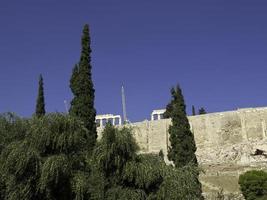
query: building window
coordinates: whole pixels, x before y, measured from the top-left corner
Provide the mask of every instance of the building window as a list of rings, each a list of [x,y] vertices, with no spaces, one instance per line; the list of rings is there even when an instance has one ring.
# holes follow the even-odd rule
[[[114,119],[114,125],[120,125],[120,121],[118,117]]]
[[[106,126],[107,122],[107,119],[102,119],[102,125],[105,126]]]
[[[96,119],[96,126],[99,127],[100,127],[100,119]]]
[[[114,119],[110,118],[107,120],[108,122],[109,123],[112,125],[113,125],[113,120]]]

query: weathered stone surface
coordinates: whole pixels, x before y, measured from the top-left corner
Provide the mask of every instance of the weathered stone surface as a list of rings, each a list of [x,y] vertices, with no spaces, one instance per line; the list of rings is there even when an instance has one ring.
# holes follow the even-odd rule
[[[200,177],[203,184],[204,191],[207,192],[223,189],[225,193],[234,193],[238,192],[238,176],[247,170],[254,169],[265,169],[267,161],[267,113],[267,107],[262,108],[256,108],[240,109],[233,111],[224,112],[193,116],[188,117],[195,139],[197,147],[197,156],[199,163],[203,168],[207,172]],[[171,123],[171,119],[164,119],[155,121],[146,121],[129,124],[133,129],[134,136],[141,149],[141,153],[157,153],[162,149],[164,153],[166,161],[168,162],[166,157],[169,144],[168,128]],[[263,151],[263,155],[254,155],[257,149]],[[101,130],[100,128],[98,131],[101,136]]]

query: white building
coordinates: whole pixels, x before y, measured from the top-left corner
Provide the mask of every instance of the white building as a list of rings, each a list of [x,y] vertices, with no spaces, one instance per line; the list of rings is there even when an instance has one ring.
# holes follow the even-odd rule
[[[97,127],[104,127],[108,122],[112,124],[113,125],[121,125],[122,123],[121,116],[119,115],[107,114],[103,114],[105,115],[96,115],[96,121]]]
[[[166,110],[167,109],[162,109],[158,110],[153,110],[151,114],[151,121],[163,119],[163,115]]]

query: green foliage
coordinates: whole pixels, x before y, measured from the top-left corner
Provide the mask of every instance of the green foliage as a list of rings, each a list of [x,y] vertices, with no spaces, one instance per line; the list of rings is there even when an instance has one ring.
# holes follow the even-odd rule
[[[1,171],[2,177],[5,183],[5,193],[6,199],[11,200],[28,199],[30,200],[39,199],[39,195],[37,191],[37,187],[38,175],[41,163],[40,157],[37,151],[30,148],[26,142],[20,142],[13,142],[2,152],[1,157]]]
[[[49,156],[45,161],[43,164],[41,171],[40,182],[39,180],[40,185],[39,186],[41,191],[45,193],[48,199],[71,199],[71,184],[70,186],[71,163],[68,159],[66,155],[62,154],[63,155],[57,155]]]
[[[90,140],[89,146],[92,150],[96,142],[97,135],[96,128],[95,119],[96,111],[94,107],[94,93],[95,91],[93,85],[91,71],[91,63],[90,65],[91,60],[90,53],[91,53],[90,44],[89,28],[88,25],[85,25],[83,30],[82,43],[82,49],[79,64],[74,67],[70,81],[70,87],[74,97],[71,102],[70,115],[76,117],[82,121],[89,132],[88,133]]]
[[[168,151],[168,156],[169,160],[173,161],[176,167],[182,167],[187,165],[193,163],[197,165],[197,161],[195,153],[196,149],[195,141],[194,140],[194,136],[190,129],[190,126],[186,114],[186,108],[181,88],[180,89],[179,84],[176,88],[172,88],[171,91],[172,98],[171,102],[167,106],[164,115],[170,117],[172,120],[172,124],[169,128],[170,140],[171,146]]]
[[[180,169],[176,169],[171,166],[167,166],[162,158],[156,154],[137,154],[139,149],[132,135],[132,130],[128,128],[117,129],[108,124],[105,129],[102,138],[96,145],[92,154],[90,153],[88,131],[81,122],[77,118],[60,114],[49,114],[42,117],[33,117],[32,119],[25,121],[26,125],[23,138],[11,140],[2,151],[0,158],[0,199],[13,200],[105,200],[127,199],[140,200],[187,199],[199,199],[195,190],[198,185],[194,176],[199,173],[195,166],[187,166]],[[12,127],[9,118],[5,117],[2,124],[7,123],[8,130],[15,132],[20,130],[15,128],[19,127],[16,120],[24,125],[20,119],[12,120],[16,126]]]
[[[84,151],[86,151],[90,142],[88,135],[88,131],[78,119],[70,116],[66,116],[61,114],[49,114],[42,118],[33,118],[31,121],[31,127],[29,131],[29,134],[27,138],[31,146],[39,150],[42,155],[51,155],[63,153],[72,156],[77,156],[73,154],[79,154]]]
[[[240,174],[239,181],[240,188],[242,192],[242,193],[246,200],[260,200],[267,199],[267,173],[263,171],[251,170],[253,171],[248,171],[245,173],[241,175]]]
[[[194,136],[190,129],[190,125],[186,113],[186,107],[183,96],[182,91],[179,85],[175,86],[177,87],[171,89],[172,100],[166,107],[166,111],[163,117],[172,119],[172,125],[170,125],[169,130],[171,147],[168,150],[168,156],[167,154],[169,160],[173,161],[176,168],[182,168],[189,165],[198,166],[197,158],[195,154],[196,150],[195,139],[194,141]],[[199,199],[203,199],[201,193],[202,193],[201,189],[201,185],[198,179],[198,174],[195,174],[194,178],[194,182],[198,186],[193,188],[196,190],[192,193],[197,194]]]
[[[171,200],[181,199],[182,200],[198,200],[203,199],[202,194],[201,196],[201,191],[199,191],[199,181],[195,178],[197,177],[199,173],[199,169],[194,165],[187,165],[187,166],[180,168],[174,168],[171,166],[167,166],[165,170],[163,171],[165,172],[164,179],[163,183],[161,185],[157,194],[157,199],[164,200],[166,199]]]
[[[90,199],[90,188],[91,188],[89,179],[90,177],[90,176],[89,172],[83,171],[76,171],[73,175],[73,176],[72,180],[71,185],[73,193],[75,193],[75,197],[72,199],[77,200],[83,200]],[[94,181],[96,181],[95,179]]]
[[[8,146],[12,143],[18,142],[23,140],[25,136],[28,124],[28,120],[22,119],[18,117],[12,113],[5,113],[0,115],[0,153],[5,152]],[[3,172],[1,158],[0,161],[0,199],[4,199],[5,195],[6,196],[5,192],[6,190],[5,177],[3,176]],[[4,155],[3,159],[5,160],[6,158]]]
[[[198,169],[194,166],[188,166],[181,169],[176,169],[171,166],[167,166],[161,157],[155,154],[137,154],[138,148],[129,128],[116,129],[110,125],[107,125],[104,131],[103,137],[97,145],[90,160],[91,165],[93,166],[90,180],[92,188],[91,189],[91,199],[105,199],[114,200],[118,199],[151,200],[176,199],[200,199],[199,194],[195,192],[199,187],[199,182],[195,177],[199,174]]]
[[[163,162],[159,156],[151,154],[147,154],[145,155],[138,155],[138,157],[134,160],[127,163],[126,164],[123,171],[123,177],[122,177],[125,182],[130,183],[145,191],[146,193],[147,194],[155,192],[159,187],[163,180],[165,163]]]
[[[4,150],[1,155],[1,175],[4,180],[4,193],[7,200],[33,199],[61,200],[75,199],[77,200],[88,199],[88,181],[86,181],[89,171],[87,167],[86,160],[89,142],[88,131],[78,119],[58,114],[50,114],[40,118],[35,117],[29,121],[27,133],[24,140],[10,143]]]
[[[199,115],[206,114],[207,113],[205,109],[202,107],[199,109]]]
[[[164,159],[164,154],[162,148],[159,152],[159,156],[163,161]]]
[[[16,116],[15,114],[11,113],[5,113],[0,115],[0,154],[4,148],[9,144],[12,142],[24,139],[26,132],[28,124],[28,121],[24,119],[22,119]]]
[[[43,79],[42,75],[40,75],[39,79],[39,83],[38,94],[36,106],[35,115],[38,117],[44,116],[45,114],[45,103],[44,94]]]
[[[106,197],[105,199],[110,200],[123,200],[127,199],[132,200],[146,200],[146,196],[144,192],[144,191],[136,189],[126,188],[125,188],[121,186],[117,186],[119,187],[109,189],[107,192]]]
[[[121,173],[123,167],[128,160],[132,160],[136,156],[136,152],[138,148],[138,147],[133,138],[131,135],[131,131],[130,130],[125,128],[120,131],[109,125],[105,128],[103,135],[103,137],[100,143],[96,148],[94,152],[94,158],[98,160],[99,166],[105,173],[107,176],[114,175],[112,174],[117,175]]]

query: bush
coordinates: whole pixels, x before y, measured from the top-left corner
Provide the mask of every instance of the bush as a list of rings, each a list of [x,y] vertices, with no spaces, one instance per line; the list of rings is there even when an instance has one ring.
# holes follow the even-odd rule
[[[240,175],[239,180],[240,190],[241,188],[242,193],[246,200],[260,200],[267,199],[267,173],[263,171],[252,170]]]
[[[20,134],[15,134],[22,132],[17,131],[17,127],[10,125],[13,120],[9,120],[6,127],[10,127],[7,132],[14,133],[14,139],[2,150],[0,158],[0,197],[3,196],[3,199],[14,200],[19,200],[23,199],[32,200],[68,200],[73,199],[78,200],[85,199],[89,199],[87,193],[88,183],[87,179],[88,175],[88,171],[86,168],[87,147],[89,142],[88,131],[83,125],[83,123],[75,118],[57,113],[55,114],[50,114],[40,118],[34,117],[28,120],[26,129],[24,139],[19,139]],[[20,121],[16,121],[17,125]],[[7,141],[11,140],[9,137]]]
[[[199,174],[198,168],[193,165],[188,165],[178,169],[171,166],[167,166],[162,158],[156,154],[138,154],[138,147],[132,135],[131,129],[125,128],[121,129],[117,129],[110,125],[107,125],[104,131],[102,139],[99,142],[94,150],[90,165],[92,166],[91,181],[92,199],[99,199],[118,200],[123,199],[146,200],[162,200],[166,199],[171,200],[175,200],[179,199],[186,200],[198,200],[202,198],[199,194],[195,192],[199,186],[198,181],[195,177]]]
[[[24,139],[28,125],[28,120],[20,118],[14,114],[12,113],[2,113],[4,114],[0,114],[0,153],[2,152],[4,148],[12,142]]]

